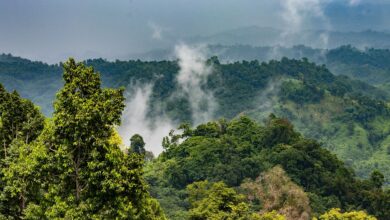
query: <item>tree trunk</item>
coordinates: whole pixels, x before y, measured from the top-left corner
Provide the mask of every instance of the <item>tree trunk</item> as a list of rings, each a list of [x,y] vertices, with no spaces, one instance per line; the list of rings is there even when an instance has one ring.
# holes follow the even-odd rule
[[[4,158],[7,158],[7,151],[6,142],[4,138],[3,142],[4,152]]]
[[[79,175],[80,158],[80,150],[78,147],[77,152],[76,161],[74,162],[75,166],[75,179],[76,195],[76,201],[79,201],[81,192],[81,185],[79,181],[80,176],[79,178],[80,173]]]
[[[20,195],[20,205],[19,203],[20,212],[23,213],[26,206],[26,200],[23,192],[21,192]]]

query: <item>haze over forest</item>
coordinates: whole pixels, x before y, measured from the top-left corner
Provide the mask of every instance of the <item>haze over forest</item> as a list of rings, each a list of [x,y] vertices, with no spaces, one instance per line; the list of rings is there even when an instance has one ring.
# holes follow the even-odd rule
[[[48,1],[0,0],[0,219],[86,219],[261,220],[388,220],[390,215],[390,29],[390,0],[179,0],[70,0]]]
[[[371,30],[389,33],[390,29],[389,18],[390,3],[385,0],[280,0],[273,1],[263,0],[258,1],[252,0],[237,1],[233,0],[198,1],[182,0],[169,0],[165,1],[153,0],[119,0],[114,3],[106,0],[66,1],[50,1],[46,0],[28,1],[18,0],[14,1],[2,0],[0,4],[0,44],[1,52],[8,53],[34,60],[52,63],[63,61],[70,56],[80,59],[95,58],[102,57],[110,60],[136,58],[136,54],[158,49],[172,48],[180,42],[190,43],[194,42],[208,44],[208,37],[236,30],[250,31],[237,36],[231,43],[238,44],[245,44],[240,38],[256,37],[256,46],[269,46],[269,42],[274,45],[289,46],[296,44],[312,45],[317,48],[327,48],[331,42],[327,42],[328,32],[333,31],[352,32]],[[266,38],[267,33],[258,36],[246,28],[252,27],[280,29],[280,36],[273,37],[271,42]],[[305,39],[305,30],[316,31],[321,30],[326,32],[318,37]],[[362,42],[358,47],[363,48],[372,42]]]

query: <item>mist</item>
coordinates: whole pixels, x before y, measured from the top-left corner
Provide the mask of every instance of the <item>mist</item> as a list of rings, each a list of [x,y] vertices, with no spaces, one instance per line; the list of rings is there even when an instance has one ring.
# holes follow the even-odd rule
[[[280,37],[277,41],[282,46],[292,46],[298,42],[310,42],[306,45],[318,48],[328,48],[328,38],[329,40],[328,32],[332,29],[329,21],[324,12],[325,4],[330,1],[320,0],[283,0],[282,2],[283,10],[281,14],[282,16],[285,28],[283,30]],[[304,31],[308,29],[307,27],[312,27],[317,24],[317,30],[324,30],[319,34],[317,42],[313,42],[309,41],[309,38]]]
[[[180,70],[177,76],[177,81],[181,89],[182,93],[178,94],[187,97],[190,103],[192,116],[192,120],[195,125],[208,121],[214,118],[214,114],[217,108],[216,101],[211,91],[205,90],[205,86],[208,77],[213,71],[212,66],[206,64],[207,60],[206,55],[206,47],[202,46],[190,46],[182,43],[175,47],[175,54],[179,61]]]
[[[179,88],[173,92],[171,98],[183,97],[187,99],[190,104],[191,116],[193,125],[197,125],[201,123],[206,122],[215,118],[215,112],[217,108],[217,102],[213,95],[212,91],[205,89],[207,78],[213,71],[212,66],[207,64],[206,53],[206,48],[200,45],[196,46],[192,46],[181,43],[175,47],[175,54],[180,68],[176,78]],[[154,84],[144,84],[137,82],[131,82],[126,91],[126,106],[122,116],[122,121],[118,131],[124,142],[125,146],[129,146],[131,137],[135,134],[141,135],[146,143],[145,148],[157,155],[163,151],[162,144],[163,137],[168,136],[169,132],[179,126],[173,122],[174,120],[168,117],[163,113],[160,115],[151,117],[148,113],[151,111],[150,106],[150,99],[153,89]],[[156,111],[160,113],[165,111]]]
[[[162,144],[162,139],[169,134],[170,130],[176,127],[169,118],[163,115],[156,117],[150,117],[146,114],[149,112],[149,106],[150,96],[152,92],[153,84],[142,84],[132,83],[128,88],[126,95],[126,106],[122,116],[122,121],[118,131],[126,147],[130,146],[130,139],[134,134],[138,134],[142,136],[144,140],[146,150],[152,151],[154,155],[158,155],[163,151]]]
[[[260,111],[261,115],[260,118],[265,119],[272,113],[275,111],[275,107],[278,102],[278,96],[281,89],[281,86],[283,82],[281,79],[270,79],[267,84],[258,94],[254,101],[254,104],[255,108],[249,112],[249,114],[254,113],[259,113]]]
[[[140,0],[119,0],[114,2],[102,0],[87,0],[83,1],[67,0],[52,1],[46,0],[25,1],[19,0],[2,0],[0,4],[0,52],[9,53],[31,59],[52,63],[57,63],[71,56],[77,59],[97,58],[101,57],[109,60],[122,59],[128,59],[136,54],[158,49],[172,48],[180,42],[185,41],[201,36],[203,39],[247,27],[269,27],[283,32],[279,37],[273,38],[273,44],[284,46],[301,43],[310,46],[324,48],[328,43],[328,31],[360,31],[370,29],[382,31],[390,31],[390,18],[390,2],[385,0],[244,0],[240,1],[230,0],[200,1],[178,0],[152,0],[148,1]],[[243,32],[234,37],[235,42],[239,42],[252,34]],[[305,36],[304,30],[322,30],[313,37]],[[223,39],[219,39],[213,43],[224,43]],[[263,39],[258,39],[259,42],[267,42]],[[264,29],[265,33],[271,29]]]

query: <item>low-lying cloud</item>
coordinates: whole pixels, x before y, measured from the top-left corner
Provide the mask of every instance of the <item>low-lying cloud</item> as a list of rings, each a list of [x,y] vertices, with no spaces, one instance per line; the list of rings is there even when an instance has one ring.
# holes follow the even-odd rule
[[[281,88],[282,82],[280,79],[270,79],[267,85],[261,92],[256,99],[256,102],[259,103],[256,108],[256,111],[260,111],[263,115],[267,116],[274,111],[274,106],[275,106],[277,102],[277,98]]]
[[[197,125],[204,122],[214,119],[217,106],[213,93],[205,88],[208,76],[213,72],[212,66],[208,65],[206,57],[205,47],[199,46],[190,46],[185,44],[181,44],[175,47],[175,54],[177,58],[180,69],[176,77],[179,89],[173,92],[172,98],[179,97],[183,97],[187,98],[190,104],[191,116],[193,125]],[[143,137],[146,144],[146,149],[157,155],[163,151],[162,142],[163,137],[167,136],[171,130],[176,128],[177,124],[173,123],[173,120],[163,114],[158,116],[149,117],[150,107],[150,99],[153,88],[153,84],[148,84],[132,83],[128,88],[126,96],[127,97],[126,106],[122,118],[122,124],[119,128],[119,133],[124,141],[125,145],[129,146],[129,140],[133,134],[139,134]]]
[[[177,76],[177,81],[183,94],[180,94],[187,97],[190,103],[192,116],[192,120],[195,125],[208,121],[214,118],[215,111],[217,107],[216,101],[212,92],[205,89],[208,77],[213,71],[213,67],[207,64],[206,51],[206,47],[202,46],[190,46],[185,44],[181,44],[175,47],[175,54],[178,59],[180,70]]]
[[[152,84],[136,84],[132,83],[128,90],[126,103],[126,107],[122,116],[122,122],[119,128],[119,132],[126,146],[130,146],[130,138],[135,134],[139,134],[143,137],[146,144],[145,148],[150,151],[151,151],[156,155],[160,154],[163,150],[162,145],[162,141],[163,137],[167,136],[171,129],[176,127],[169,118],[164,115],[152,118],[147,115],[149,111],[149,104],[153,86]]]
[[[305,31],[312,28],[315,24],[316,29],[322,29],[323,31],[319,36],[317,42],[313,42],[314,45],[310,45],[320,48],[327,48],[329,39],[328,32],[331,28],[330,22],[324,12],[324,8],[327,3],[329,3],[329,0],[282,0],[280,4],[281,4],[283,9],[281,13],[285,26],[283,31],[280,37],[279,41],[282,46],[291,46],[296,42],[303,41],[301,40],[307,41],[308,36],[306,36]]]

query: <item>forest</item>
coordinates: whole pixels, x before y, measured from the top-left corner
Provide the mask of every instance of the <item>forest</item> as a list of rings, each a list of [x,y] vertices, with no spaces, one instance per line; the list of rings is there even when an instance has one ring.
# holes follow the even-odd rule
[[[294,59],[284,58],[267,62],[253,61],[241,61],[226,63],[214,56],[206,61],[213,71],[202,82],[202,88],[212,95],[216,107],[210,116],[201,122],[223,118],[230,120],[243,113],[261,124],[272,112],[279,117],[288,119],[303,136],[317,140],[355,171],[360,178],[368,178],[373,170],[378,170],[385,175],[385,186],[390,182],[390,140],[388,136],[390,132],[389,111],[387,102],[389,95],[386,85],[386,78],[379,80],[385,84],[368,83],[362,78],[357,78],[347,74],[365,65],[368,69],[376,67],[381,69],[385,78],[390,76],[387,59],[389,52],[385,49],[373,49],[362,52],[354,48],[346,46],[328,51],[327,60],[335,65],[314,64],[310,59]],[[181,88],[177,81],[178,74],[181,68],[178,61],[119,61],[111,62],[101,59],[84,61],[87,66],[93,66],[95,70],[101,73],[102,87],[125,88],[125,93],[135,94],[139,87],[150,87],[151,89],[145,117],[149,120],[149,124],[159,123],[162,114],[172,122],[174,128],[185,122],[193,124],[191,99],[176,94]],[[0,80],[9,91],[17,90],[23,97],[31,100],[40,107],[45,116],[50,117],[53,111],[52,105],[56,92],[62,85],[62,64],[50,65],[2,54],[0,61]],[[338,66],[343,66],[345,74],[334,74],[333,70]],[[365,71],[371,78],[379,76],[375,70]]]
[[[355,174],[355,168],[370,161],[355,154],[357,164],[339,160],[345,156],[343,149],[338,149],[337,141],[345,140],[335,138],[334,142],[320,143],[322,131],[334,132],[328,135],[337,136],[338,131],[329,131],[326,125],[337,123],[347,127],[350,137],[357,132],[368,132],[384,124],[376,122],[389,118],[389,110],[381,90],[367,84],[331,74],[324,66],[318,66],[306,60],[293,60],[285,59],[263,63],[245,61],[228,64],[220,64],[217,57],[207,60],[217,74],[210,75],[206,85],[213,89],[224,84],[224,91],[213,91],[220,106],[216,112],[219,119],[192,126],[189,99],[167,99],[176,87],[173,74],[179,70],[176,62],[154,62],[148,63],[137,61],[109,63],[103,60],[80,62],[70,59],[56,68],[63,68],[63,85],[56,94],[51,117],[44,116],[32,102],[20,96],[17,91],[8,91],[0,85],[0,137],[3,146],[0,150],[1,159],[0,206],[1,219],[318,219],[387,219],[390,214],[390,191],[386,186],[389,177],[368,165]],[[155,78],[150,105],[164,102],[167,113],[183,122],[161,140],[164,151],[156,157],[145,149],[145,143],[142,136],[136,134],[131,137],[129,146],[125,146],[117,131],[125,105],[125,88],[118,83],[114,88],[106,88],[104,83],[114,85],[116,76],[122,78],[116,82],[131,83],[129,75],[145,81]],[[274,109],[264,117],[252,106],[255,93],[277,77],[281,83]],[[294,121],[307,120],[307,114],[296,118],[296,107],[324,113],[333,109],[318,109],[318,103],[342,103],[343,109],[337,109],[337,114],[320,124],[314,120],[303,123],[324,128],[318,133],[311,128],[303,129],[303,124],[294,127]],[[371,148],[379,148],[384,137],[367,134],[367,139],[372,145],[361,146],[359,152]],[[115,71],[107,71],[111,65],[116,65],[118,70],[131,65],[128,75],[117,76]],[[27,65],[19,64],[23,68],[48,65],[26,61]],[[154,78],[160,69],[165,71],[163,77]],[[148,117],[154,117],[159,113],[151,110]],[[98,72],[110,72],[109,77]],[[388,165],[386,159],[381,166]]]
[[[390,220],[390,0],[385,0],[146,0],[56,0],[0,0],[0,220],[251,220]]]

